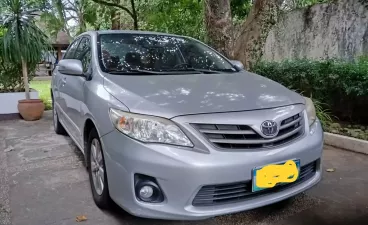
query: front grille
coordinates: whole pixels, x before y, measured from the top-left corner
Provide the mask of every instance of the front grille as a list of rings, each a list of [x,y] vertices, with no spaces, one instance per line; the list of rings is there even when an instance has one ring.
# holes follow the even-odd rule
[[[194,199],[192,203],[193,206],[210,206],[228,203],[232,203],[246,200],[252,198],[272,193],[286,189],[292,187],[301,183],[313,177],[316,172],[317,168],[317,161],[316,161],[301,167],[299,178],[295,182],[288,184],[282,184],[270,189],[266,189],[261,191],[256,192],[252,192],[252,181],[241,182],[228,184],[214,185],[205,186],[201,188]]]
[[[217,147],[221,148],[230,149],[249,149],[271,147],[287,143],[299,137],[304,133],[303,119],[302,112],[286,119],[281,122],[279,132],[277,136],[273,138],[264,138],[250,127],[251,126],[245,125],[231,125],[209,124],[191,124],[200,132],[212,143]]]

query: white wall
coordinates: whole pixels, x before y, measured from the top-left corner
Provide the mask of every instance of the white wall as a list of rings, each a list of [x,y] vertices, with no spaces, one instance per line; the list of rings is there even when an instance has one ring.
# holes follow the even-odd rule
[[[18,110],[17,105],[18,107],[18,100],[26,99],[25,98],[25,92],[19,92],[15,93],[0,93],[0,114],[8,114],[19,113]],[[39,97],[38,92],[31,92],[30,95],[31,95],[31,99],[38,99]]]

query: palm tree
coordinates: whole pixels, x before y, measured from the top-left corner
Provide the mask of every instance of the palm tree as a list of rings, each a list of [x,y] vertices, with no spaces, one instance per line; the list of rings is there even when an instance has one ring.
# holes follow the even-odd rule
[[[40,16],[38,10],[34,9],[29,9],[25,1],[26,0],[5,0],[5,4],[0,15],[0,21],[5,31],[2,38],[3,44],[1,45],[3,49],[1,50],[4,59],[10,62],[22,64],[22,71],[26,95],[26,99],[30,99],[28,73],[28,66],[31,65],[33,66],[40,62],[41,59],[44,52],[50,50],[49,45],[48,38],[36,25],[34,20],[36,16]]]

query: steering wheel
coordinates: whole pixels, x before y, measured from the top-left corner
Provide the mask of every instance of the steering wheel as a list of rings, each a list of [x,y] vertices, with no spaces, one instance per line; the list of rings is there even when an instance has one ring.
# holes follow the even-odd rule
[[[176,65],[172,68],[176,69],[182,67],[188,68],[192,68],[192,66],[188,63],[181,63]]]

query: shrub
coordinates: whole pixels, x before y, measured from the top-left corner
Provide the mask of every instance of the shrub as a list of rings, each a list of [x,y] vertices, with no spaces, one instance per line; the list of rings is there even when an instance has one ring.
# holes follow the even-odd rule
[[[22,69],[20,64],[17,64],[6,62],[0,57],[0,93],[9,92],[23,92],[24,90],[24,84],[22,74]],[[30,74],[29,79],[32,79],[34,75],[35,67],[31,67],[33,68],[28,68]]]
[[[364,107],[368,105],[368,61],[367,57],[363,57],[353,62],[345,62],[337,60],[318,61],[308,60],[291,60],[280,62],[260,62],[252,68],[252,71],[276,81],[289,88],[303,94],[305,96],[310,97],[326,104],[333,115],[343,120],[359,123],[368,123],[368,114]]]
[[[24,90],[24,84],[22,74],[22,68],[20,63],[11,63],[7,61],[3,58],[3,42],[4,44],[3,36],[4,30],[1,26],[0,29],[0,93],[11,92],[23,92]],[[29,66],[28,70],[29,76],[29,80],[31,80],[34,76],[35,71],[36,67],[35,64]]]

